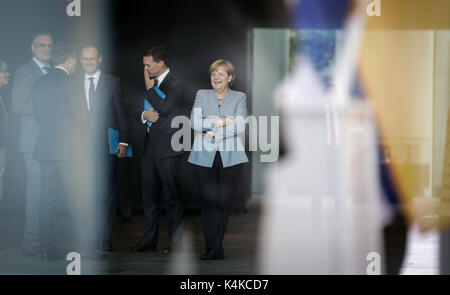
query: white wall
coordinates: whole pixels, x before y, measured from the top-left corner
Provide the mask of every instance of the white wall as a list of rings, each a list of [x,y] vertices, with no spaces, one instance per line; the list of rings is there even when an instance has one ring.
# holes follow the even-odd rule
[[[249,67],[251,70],[250,76],[251,86],[251,114],[257,116],[263,115],[268,116],[278,115],[273,102],[273,92],[278,84],[287,72],[289,59],[289,29],[268,29],[256,28],[250,33],[251,39],[251,64]],[[267,167],[269,167],[271,163],[260,163],[260,152],[254,152],[252,159],[252,195],[257,196],[264,192],[264,181],[263,177]]]

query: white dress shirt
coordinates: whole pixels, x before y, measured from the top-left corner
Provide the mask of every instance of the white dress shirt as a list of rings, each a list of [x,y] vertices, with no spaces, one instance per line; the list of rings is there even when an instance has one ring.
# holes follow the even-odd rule
[[[65,68],[60,66],[56,66],[55,69],[61,69],[68,75],[70,75],[68,71],[67,72],[67,68],[66,70]]]
[[[171,69],[167,68],[168,69],[159,76],[155,78],[158,79],[158,85],[155,86],[159,87],[160,86],[162,82],[168,74],[169,74],[170,70]],[[143,124],[146,124],[147,122],[146,118],[145,120],[144,117],[144,112],[146,111],[143,111],[141,115],[141,120]]]
[[[99,71],[98,69],[96,73],[92,75],[87,75],[89,74],[85,73],[84,77],[85,94],[87,106],[89,111],[91,111],[90,106],[90,100],[89,93],[90,83],[91,83],[89,79],[92,77],[93,77],[94,90],[96,90],[98,85],[99,80],[101,73],[100,69]],[[120,142],[119,141],[119,145],[129,146],[128,145],[128,143]]]
[[[162,82],[168,74],[170,71],[169,67],[168,69],[159,76],[157,77],[158,81],[158,85],[155,86],[159,87],[160,86]]]
[[[41,62],[37,59],[34,57],[33,56],[33,61],[36,63],[43,73],[45,76],[48,72],[43,68],[45,67],[49,67],[51,66],[47,64],[47,65]]]

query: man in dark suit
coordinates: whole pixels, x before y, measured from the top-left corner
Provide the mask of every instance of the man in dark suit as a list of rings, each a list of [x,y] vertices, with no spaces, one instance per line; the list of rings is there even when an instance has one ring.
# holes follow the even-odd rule
[[[98,230],[96,234],[101,250],[112,251],[111,239],[112,235],[112,228],[117,211],[117,204],[115,176],[115,171],[118,159],[126,156],[129,140],[129,120],[124,99],[124,94],[118,78],[103,72],[98,68],[103,59],[95,46],[90,45],[82,48],[80,60],[84,71],[79,83],[82,94],[83,110],[85,117],[83,131],[83,137],[87,140],[86,150],[90,151],[85,158],[86,175],[91,198],[96,201],[95,212]],[[116,155],[111,155],[109,151],[108,128],[116,129],[119,134],[119,144],[115,148]]]
[[[183,99],[183,85],[172,73],[167,66],[167,55],[165,49],[161,47],[152,47],[143,57],[145,85],[147,89],[138,105],[136,112],[137,119],[144,125],[148,121],[152,122],[151,127],[146,126],[141,135],[144,139],[144,144],[140,152],[142,156],[142,175],[143,203],[146,220],[144,233],[140,241],[134,246],[133,250],[142,252],[149,251],[156,251],[159,235],[160,197],[161,192],[167,206],[167,215],[169,226],[170,245],[162,253],[167,253],[180,251],[182,246],[183,218],[183,207],[180,192],[179,176],[181,152],[174,151],[171,145],[171,137],[179,129],[171,128],[171,122],[174,117],[182,115]],[[144,112],[144,98],[154,107]],[[156,86],[165,94],[165,99],[161,98],[157,91]]]
[[[79,141],[78,127],[80,122],[81,105],[80,98],[77,94],[76,84],[68,77],[75,72],[77,60],[75,51],[69,43],[60,42],[55,44],[52,60],[56,67],[50,70],[48,74],[42,77],[35,82],[31,90],[33,111],[34,117],[39,126],[33,159],[39,162],[41,173],[42,189],[41,193],[39,223],[41,257],[43,261],[60,259],[64,258],[55,249],[52,225],[53,212],[56,198],[56,186],[58,182],[62,184],[65,192],[70,194],[76,191],[78,183],[76,179],[75,154]]]
[[[12,88],[12,108],[15,113],[20,116],[20,150],[23,154],[25,164],[26,172],[25,224],[22,251],[23,255],[28,256],[32,256],[39,255],[39,241],[38,237],[39,211],[39,201],[41,190],[41,178],[39,164],[33,160],[33,153],[38,132],[38,126],[33,117],[32,101],[30,94],[32,84],[39,78],[48,73],[53,43],[52,37],[46,33],[36,35],[31,44],[32,58],[29,62],[22,66],[15,72]]]

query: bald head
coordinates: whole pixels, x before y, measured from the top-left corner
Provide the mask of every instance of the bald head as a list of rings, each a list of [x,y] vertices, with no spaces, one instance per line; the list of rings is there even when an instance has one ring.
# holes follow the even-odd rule
[[[81,52],[81,56],[80,59],[82,66],[84,70],[88,75],[92,75],[96,73],[99,69],[99,64],[101,63],[102,59],[102,58],[99,54],[98,49],[94,46],[89,45],[89,46],[84,47]]]

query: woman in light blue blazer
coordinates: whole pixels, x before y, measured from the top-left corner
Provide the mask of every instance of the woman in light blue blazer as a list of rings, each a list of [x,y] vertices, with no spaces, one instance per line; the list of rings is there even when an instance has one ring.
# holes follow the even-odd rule
[[[217,60],[211,65],[209,70],[212,88],[207,90],[201,90],[197,92],[190,120],[191,127],[195,130],[194,143],[188,161],[194,165],[194,172],[200,193],[202,213],[202,222],[205,239],[206,251],[200,258],[206,260],[224,259],[223,241],[228,219],[232,210],[232,202],[238,178],[243,166],[248,160],[240,137],[244,135],[245,129],[245,120],[247,116],[246,94],[229,88],[235,77],[233,64],[226,60]]]

